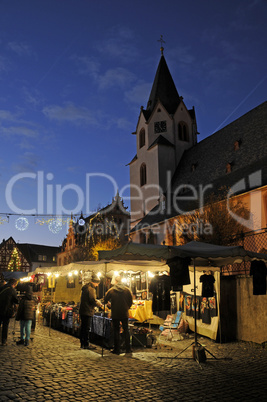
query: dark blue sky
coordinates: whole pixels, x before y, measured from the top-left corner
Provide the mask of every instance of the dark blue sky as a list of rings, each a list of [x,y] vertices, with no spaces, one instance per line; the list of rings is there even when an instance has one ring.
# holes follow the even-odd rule
[[[160,57],[160,34],[165,41],[164,54],[178,91],[188,108],[195,107],[200,140],[218,130],[266,100],[267,85],[266,72],[266,29],[267,1],[194,1],[180,2],[173,0],[98,1],[88,0],[0,0],[0,130],[1,142],[0,165],[0,218],[0,240],[13,236],[16,241],[59,246],[66,233],[66,223],[56,235],[49,228],[48,217],[43,225],[41,219],[28,216],[37,213],[51,214],[82,210],[90,212],[111,202],[116,187],[123,192],[127,206],[129,193],[124,187],[129,185],[129,169],[126,165],[136,153],[135,138],[131,133],[135,131],[141,105],[146,105]],[[18,214],[6,219],[7,212]],[[85,178],[94,173],[95,177]]]

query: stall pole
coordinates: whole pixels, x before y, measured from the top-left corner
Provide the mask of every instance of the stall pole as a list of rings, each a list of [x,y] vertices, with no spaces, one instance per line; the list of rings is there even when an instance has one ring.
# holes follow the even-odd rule
[[[221,326],[221,310],[220,312],[221,306],[220,304],[221,300],[220,302],[221,296],[221,268],[220,270],[220,286],[218,290],[217,300],[219,313],[219,332],[220,344],[222,343],[222,339]]]
[[[197,346],[197,318],[196,309],[197,305],[196,300],[196,275],[195,258],[194,260],[194,298],[193,302],[195,315],[194,316],[194,331],[195,331],[194,336],[195,346],[194,344],[195,349]]]
[[[146,291],[147,293],[146,300],[148,300],[149,291],[148,280],[148,272],[144,273],[146,274]],[[148,321],[149,326],[149,330],[151,330],[151,326],[150,319]],[[145,306],[145,302],[144,300],[144,304]]]
[[[205,351],[209,353],[211,356],[217,360],[219,360],[218,358],[214,356],[211,352],[198,342],[197,337],[197,329],[196,308],[197,305],[196,300],[196,272],[195,259],[193,259],[194,265],[193,264],[194,270],[193,269],[194,281],[194,293],[193,291],[194,299],[193,301],[195,314],[194,321],[194,327],[195,331],[194,336],[194,341],[174,357],[163,357],[167,359],[183,358],[181,357],[177,357],[179,356],[186,350],[191,346],[193,346],[193,349],[192,358],[184,358],[187,359],[194,359],[200,366],[200,363],[206,360]],[[198,349],[200,346],[204,354],[201,355],[199,350]],[[158,356],[158,358],[163,358],[162,356]],[[230,359],[231,361],[231,358],[224,358],[228,360]]]
[[[104,350],[104,338],[105,322],[105,300],[106,286],[107,270],[107,262],[105,262],[105,266],[104,283],[103,289],[104,299],[104,304],[103,302],[104,307],[103,322],[102,335],[103,333],[102,340],[102,352],[101,354],[103,358]]]
[[[53,287],[51,287],[51,301],[50,312],[49,327],[49,336],[51,336],[51,330],[52,314],[52,310],[53,294]],[[52,284],[53,286],[53,283]]]

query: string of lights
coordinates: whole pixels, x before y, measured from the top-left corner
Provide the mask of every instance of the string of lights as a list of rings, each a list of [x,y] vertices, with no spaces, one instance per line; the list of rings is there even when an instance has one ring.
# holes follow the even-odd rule
[[[81,218],[82,214],[75,214],[70,216],[66,214],[26,214],[12,213],[8,213],[0,212],[0,225],[6,224],[10,222],[11,217],[17,218],[15,220],[15,228],[20,231],[24,231],[27,230],[30,224],[29,219],[32,218],[34,219],[34,223],[41,226],[48,225],[48,229],[55,234],[60,232],[65,224],[69,224],[71,220],[74,222],[79,222],[79,225],[84,225],[85,221]]]

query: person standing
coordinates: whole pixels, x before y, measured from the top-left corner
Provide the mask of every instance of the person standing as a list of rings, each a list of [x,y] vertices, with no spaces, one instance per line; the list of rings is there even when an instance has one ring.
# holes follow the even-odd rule
[[[17,284],[17,280],[14,278],[10,278],[8,283],[1,287],[0,292],[0,324],[2,327],[2,346],[7,346],[8,329],[9,323],[14,314],[14,305],[19,303],[17,294],[15,288]]]
[[[122,323],[123,333],[125,341],[126,353],[131,353],[130,340],[130,336],[128,326],[129,310],[132,304],[133,299],[132,294],[129,288],[122,284],[122,280],[120,276],[116,276],[115,279],[115,285],[108,290],[104,298],[104,303],[110,303],[111,307],[111,315],[113,327],[114,337],[114,350],[111,352],[118,355],[120,354],[120,322]]]
[[[3,274],[1,272],[0,275],[0,289],[1,291],[1,287],[5,285],[7,282],[6,282]]]
[[[32,323],[35,317],[36,303],[35,303],[31,287],[29,286],[25,293],[20,300],[16,317],[16,321],[20,321],[20,340],[15,343],[18,345],[22,345],[29,346],[29,342],[30,340]]]
[[[96,348],[90,344],[89,339],[89,332],[93,315],[94,315],[94,311],[96,306],[103,308],[102,303],[96,299],[96,289],[100,282],[99,278],[93,272],[92,277],[90,282],[82,287],[82,291],[81,295],[79,311],[81,322],[80,334],[80,338],[81,348],[92,350]]]

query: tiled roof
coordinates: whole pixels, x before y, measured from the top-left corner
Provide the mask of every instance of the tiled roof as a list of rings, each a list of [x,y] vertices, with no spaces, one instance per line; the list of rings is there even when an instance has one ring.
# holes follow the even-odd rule
[[[53,261],[53,257],[57,255],[60,251],[60,247],[49,246],[33,244],[23,243],[17,243],[16,245],[23,254],[28,261],[31,262],[38,261],[38,256],[41,255],[46,255],[47,257],[47,262]]]
[[[243,193],[257,187],[267,185],[267,101],[260,105],[225,127],[184,152],[183,156],[174,174],[171,185],[171,189],[166,195],[170,194],[173,195],[176,189],[183,184],[189,184],[195,187],[197,190],[199,185],[206,186],[212,183],[212,188],[204,194],[207,196],[212,192],[216,193],[222,186],[229,188],[239,182],[240,186],[239,193]],[[178,215],[177,211],[172,205],[171,209],[168,213],[157,212],[160,206],[156,206],[150,213],[146,215],[132,231],[136,230],[144,224],[150,225],[161,222],[165,220]],[[180,200],[178,204],[180,209],[186,212],[198,207],[195,202]],[[232,171],[229,173],[226,172],[226,165],[230,162]],[[255,182],[255,176],[250,176],[256,172],[260,172]],[[239,149],[235,150],[235,142],[239,141]]]
[[[267,102],[265,102],[217,132],[208,137],[185,152],[177,168],[172,181],[172,190],[182,183],[189,183],[195,186],[200,184],[205,185],[219,180],[222,185],[233,185],[237,179],[254,171],[253,165],[255,164],[260,167],[261,162],[267,155]],[[226,166],[230,162],[232,166],[232,173],[226,173]],[[235,151],[234,143],[239,140],[240,145],[239,149]],[[193,164],[197,165],[193,172],[191,168]]]

